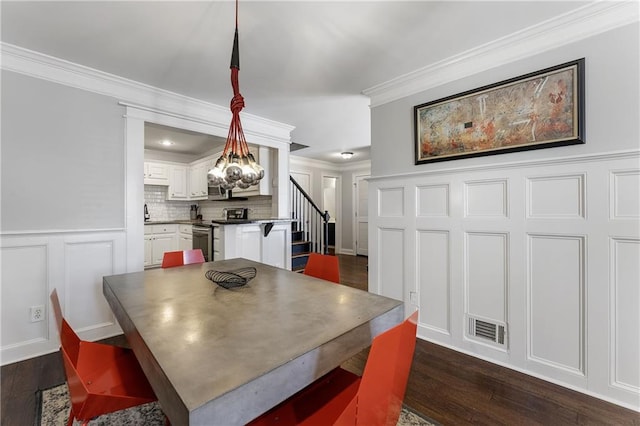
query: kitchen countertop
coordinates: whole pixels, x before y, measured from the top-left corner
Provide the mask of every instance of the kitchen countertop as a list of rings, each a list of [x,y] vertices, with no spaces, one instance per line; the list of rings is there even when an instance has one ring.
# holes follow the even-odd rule
[[[293,219],[285,218],[256,218],[252,219],[215,219],[210,221],[200,220],[175,220],[153,221],[147,221],[143,223],[146,225],[173,224],[182,224],[207,225],[215,224],[222,225],[231,225],[254,224],[281,222],[291,222]]]
[[[168,224],[199,224],[206,223],[201,220],[160,220],[158,221],[146,221],[145,220],[144,225],[149,225]]]
[[[283,218],[257,218],[253,219],[226,219],[228,220],[222,219],[215,219],[211,221],[213,224],[228,225],[258,224],[264,223],[285,222],[291,222],[293,219]]]

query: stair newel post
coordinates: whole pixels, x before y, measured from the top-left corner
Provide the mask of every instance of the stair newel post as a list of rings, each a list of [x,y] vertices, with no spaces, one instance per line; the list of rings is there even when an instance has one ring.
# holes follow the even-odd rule
[[[328,254],[328,224],[330,216],[327,210],[324,211],[323,220],[323,250],[324,254]]]

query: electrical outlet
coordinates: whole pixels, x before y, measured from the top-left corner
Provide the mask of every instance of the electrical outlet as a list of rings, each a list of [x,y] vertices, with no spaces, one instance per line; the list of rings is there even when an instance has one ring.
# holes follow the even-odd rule
[[[30,318],[31,322],[39,322],[44,320],[45,318],[45,306],[43,305],[37,305],[39,306],[34,306],[30,307]]]
[[[417,292],[411,291],[410,292],[410,302],[414,304],[416,304],[418,303],[417,298]]]

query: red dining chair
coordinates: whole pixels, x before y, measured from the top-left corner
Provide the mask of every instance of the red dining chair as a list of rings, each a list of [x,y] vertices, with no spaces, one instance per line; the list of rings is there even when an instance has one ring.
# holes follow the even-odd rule
[[[54,289],[50,296],[60,336],[61,347],[71,404],[71,408],[67,426],[71,426],[76,418],[85,426],[92,419],[101,415],[151,402],[157,399],[134,354],[130,349],[81,340],[63,317],[56,289]]]
[[[185,250],[183,253],[183,261],[184,265],[204,263],[205,261],[204,255],[201,249],[193,249],[191,250]]]
[[[161,266],[163,268],[168,268],[173,267],[180,266],[184,265],[183,251],[171,251],[163,253],[163,258]]]
[[[374,338],[364,371],[361,378],[341,368],[337,368],[279,405],[249,423],[252,426],[291,425],[333,425],[396,426],[401,410],[415,347],[418,312],[417,311],[402,323]]]
[[[339,261],[337,256],[327,255],[313,252],[309,254],[308,260],[303,273],[306,275],[311,276],[340,284]]]

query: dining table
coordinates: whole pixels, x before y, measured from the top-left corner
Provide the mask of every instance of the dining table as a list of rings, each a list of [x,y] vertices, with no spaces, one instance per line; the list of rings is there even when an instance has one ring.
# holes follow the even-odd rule
[[[103,293],[152,387],[163,411],[172,425],[242,425],[262,414],[340,365],[370,345],[374,337],[404,320],[404,303],[390,298],[245,259],[233,259],[162,269],[153,269],[103,277]],[[227,289],[207,279],[207,271],[228,272],[252,267],[257,271],[255,277],[242,286]]]

